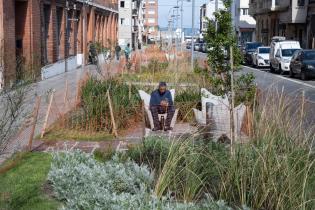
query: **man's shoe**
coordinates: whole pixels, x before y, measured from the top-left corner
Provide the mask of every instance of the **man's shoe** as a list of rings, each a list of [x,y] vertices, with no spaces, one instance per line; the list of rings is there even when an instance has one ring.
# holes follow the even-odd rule
[[[174,129],[168,126],[167,125],[164,129],[164,131],[170,131]]]

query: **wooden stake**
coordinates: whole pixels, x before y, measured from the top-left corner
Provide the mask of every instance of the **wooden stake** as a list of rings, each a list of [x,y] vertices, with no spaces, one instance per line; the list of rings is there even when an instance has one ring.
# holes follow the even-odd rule
[[[28,149],[31,150],[32,150],[32,144],[34,136],[36,126],[37,122],[38,115],[39,109],[40,108],[41,96],[38,96],[37,95],[36,100],[33,113],[33,121],[31,133],[29,139]]]
[[[107,92],[108,101],[110,110],[111,119],[113,128],[113,132],[115,137],[118,137],[117,129],[114,116],[112,104],[109,92],[109,89]]]
[[[64,103],[65,109],[65,113],[67,110],[67,106],[68,102],[67,104],[68,100],[67,101],[68,97],[68,80],[66,80],[65,88]]]
[[[142,139],[144,142],[146,130],[146,126],[145,119],[146,116],[145,113],[146,115],[145,111],[144,102],[143,99],[141,104],[142,114],[142,133],[143,131]]]
[[[231,102],[230,113],[230,117],[231,135],[231,152],[232,156],[234,154],[234,150],[233,145],[235,142],[235,131],[234,114],[234,99],[235,95],[234,88],[234,69],[233,62],[234,64],[233,57],[233,49],[231,45],[230,47],[230,57],[231,75]]]
[[[45,119],[41,133],[41,138],[43,138],[44,137],[47,125],[49,116],[51,109],[53,99],[55,90],[53,90],[51,94],[49,103],[46,114]]]
[[[131,99],[131,88],[132,90],[131,82],[129,82],[129,102]]]
[[[303,121],[304,117],[304,113],[305,99],[305,92],[303,89],[302,94],[302,100],[301,109],[300,118],[299,133],[299,138],[301,137],[302,131]]]

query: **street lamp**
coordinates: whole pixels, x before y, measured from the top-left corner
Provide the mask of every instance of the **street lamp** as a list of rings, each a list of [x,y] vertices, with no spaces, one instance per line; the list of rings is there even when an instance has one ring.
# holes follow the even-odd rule
[[[195,0],[192,0],[192,33],[191,48],[191,68],[192,72],[194,69],[194,33],[195,35],[194,30],[195,30],[194,28],[195,8]]]

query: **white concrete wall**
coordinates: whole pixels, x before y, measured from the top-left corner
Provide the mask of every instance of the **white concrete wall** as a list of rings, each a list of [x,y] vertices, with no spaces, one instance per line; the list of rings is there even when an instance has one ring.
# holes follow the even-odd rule
[[[42,67],[41,72],[41,76],[42,80],[44,80],[60,74],[65,73],[65,60],[62,60],[55,63]],[[72,71],[77,69],[78,65],[78,63],[77,56],[73,56],[67,59],[68,65],[68,71]]]

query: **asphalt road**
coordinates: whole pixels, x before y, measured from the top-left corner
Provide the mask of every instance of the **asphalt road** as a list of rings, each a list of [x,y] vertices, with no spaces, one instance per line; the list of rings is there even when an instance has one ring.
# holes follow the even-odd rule
[[[287,75],[283,75],[275,74],[269,72],[269,69],[258,69],[246,66],[243,66],[241,72],[248,73],[253,73],[256,79],[255,80],[258,85],[258,87],[264,90],[270,90],[272,89],[276,91],[284,91],[284,93],[293,97],[297,97],[301,96],[303,91],[305,95],[305,99],[310,102],[313,102],[315,107],[315,77],[311,80],[305,81],[303,81],[298,78],[291,78]]]
[[[307,81],[303,81],[298,78],[291,78],[287,75],[282,75],[270,73],[268,69],[261,69],[253,68],[248,66],[244,66],[239,73],[253,73],[256,79],[255,80],[259,88],[263,90],[267,90],[282,91],[283,88],[284,93],[293,97],[297,97],[301,96],[304,90],[305,98],[306,100],[315,104],[315,78]],[[194,55],[197,58],[201,58],[205,59],[208,55],[206,53],[196,52],[195,50]]]

